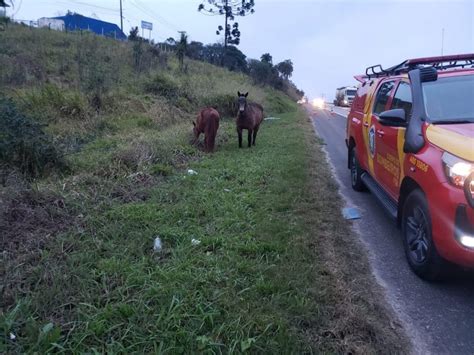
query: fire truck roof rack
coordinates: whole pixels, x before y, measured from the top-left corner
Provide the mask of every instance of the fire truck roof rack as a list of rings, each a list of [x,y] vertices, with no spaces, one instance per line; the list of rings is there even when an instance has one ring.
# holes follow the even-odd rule
[[[367,68],[364,77],[358,76],[358,80],[363,78],[368,79],[379,77],[395,75],[401,74],[420,67],[428,66],[432,66],[439,70],[444,70],[454,68],[474,68],[474,53],[469,54],[455,55],[409,59],[395,66],[385,69],[379,64]]]

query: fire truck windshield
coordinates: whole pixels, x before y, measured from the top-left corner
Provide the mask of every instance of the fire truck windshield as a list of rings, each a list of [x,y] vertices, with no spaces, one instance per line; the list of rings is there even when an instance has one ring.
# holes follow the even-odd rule
[[[430,122],[439,124],[460,123],[474,123],[474,107],[473,103],[474,97],[474,75],[463,75],[450,77],[440,78],[436,81],[423,83],[423,94],[426,112]]]

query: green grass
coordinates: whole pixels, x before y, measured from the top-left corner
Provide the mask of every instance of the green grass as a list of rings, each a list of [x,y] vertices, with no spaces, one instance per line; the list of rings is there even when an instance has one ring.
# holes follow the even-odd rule
[[[342,229],[338,198],[327,202],[308,192],[316,187],[337,189],[327,172],[317,176],[317,182],[312,181],[311,169],[315,168],[314,153],[319,164],[328,171],[320,150],[314,151],[314,142],[309,138],[304,114],[296,112],[279,116],[281,120],[265,122],[257,139],[257,147],[250,149],[238,149],[232,122],[223,122],[220,135],[233,138],[220,142],[216,153],[186,164],[198,173],[189,176],[184,169],[175,169],[173,174],[158,184],[147,186],[147,200],[127,202],[110,200],[102,205],[86,193],[89,182],[79,182],[65,198],[66,203],[80,203],[72,197],[81,194],[84,205],[75,227],[51,240],[41,252],[40,260],[23,281],[31,286],[0,319],[4,333],[2,351],[29,352],[67,351],[80,352],[238,353],[247,351],[270,353],[397,350],[404,349],[375,324],[367,324],[369,318],[386,318],[385,312],[370,306],[358,292],[364,304],[358,311],[359,325],[353,325],[346,339],[339,334],[327,337],[335,319],[341,325],[337,285],[331,270],[317,243],[322,233],[331,238]],[[99,141],[82,152],[95,160],[88,150],[106,150],[113,146],[109,141]],[[152,249],[155,236],[162,238],[164,250],[155,254]],[[170,134],[166,140],[170,146],[182,144],[182,136]],[[18,337],[14,342],[6,338],[11,331]],[[120,178],[114,178],[113,184],[124,183]],[[193,245],[191,239],[201,240],[200,245]]]
[[[279,143],[277,126],[272,123],[262,129],[257,148],[237,150],[235,139],[220,147],[219,152],[189,166],[199,173],[192,177],[181,171],[158,188],[152,188],[152,197],[145,202],[114,204],[97,215],[87,216],[87,229],[81,234],[70,233],[55,241],[39,269],[51,276],[52,285],[39,284],[30,297],[31,304],[22,311],[46,323],[57,316],[74,321],[74,330],[67,340],[61,335],[55,342],[69,350],[82,351],[94,348],[100,351],[160,351],[174,353],[192,349],[218,352],[241,351],[249,347],[254,350],[289,350],[302,346],[292,330],[295,325],[289,319],[293,313],[304,315],[308,296],[301,283],[291,279],[283,267],[288,256],[295,259],[300,228],[296,218],[288,215],[301,195],[300,185],[305,177],[303,158],[291,159],[292,154],[305,147],[294,145],[298,131],[293,132],[286,144]],[[44,351],[53,349],[34,338],[26,337],[18,342],[25,346],[16,349]],[[67,243],[73,250],[59,266],[56,259],[59,246]],[[152,254],[153,239],[159,235],[164,243],[164,253]],[[102,141],[90,149],[106,149],[112,146]],[[66,334],[67,324],[53,322],[54,326]],[[312,268],[304,270],[303,263],[295,272],[309,274]],[[74,304],[74,310],[64,311],[65,302]],[[202,240],[200,245],[192,246],[192,238]],[[234,130],[231,123],[224,125],[224,130]],[[286,115],[287,120],[295,117]]]
[[[0,276],[0,353],[90,352],[221,353],[368,353],[403,352],[408,348],[402,331],[393,324],[393,316],[383,303],[383,294],[375,284],[363,250],[341,215],[337,187],[307,118],[286,95],[278,91],[253,85],[249,77],[204,63],[187,60],[188,73],[181,72],[174,57],[146,57],[147,71],[135,72],[131,45],[89,35],[71,34],[12,26],[0,33],[0,92],[12,97],[21,111],[42,124],[56,146],[63,151],[66,169],[54,169],[40,177],[28,181],[13,167],[0,165]],[[257,138],[257,147],[238,149],[234,123],[229,118],[238,91],[249,91],[251,99],[264,105],[266,116],[275,115],[282,119],[264,122]],[[207,156],[191,144],[192,121],[201,105],[217,104],[223,115],[217,139],[217,152]],[[102,107],[97,111],[85,86],[96,83],[97,77],[103,78]],[[153,240],[159,235],[165,247],[161,253],[153,253]],[[187,169],[194,169],[198,175],[187,175]]]

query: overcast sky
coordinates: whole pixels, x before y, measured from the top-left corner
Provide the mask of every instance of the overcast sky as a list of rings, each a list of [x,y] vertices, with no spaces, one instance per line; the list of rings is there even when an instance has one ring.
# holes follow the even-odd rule
[[[364,0],[255,0],[255,14],[238,20],[242,34],[240,48],[249,58],[258,58],[265,52],[272,54],[274,63],[290,58],[296,66],[292,80],[312,98],[323,94],[329,99],[333,98],[336,87],[354,84],[353,76],[364,72],[367,66],[379,63],[388,67],[409,58],[440,55],[442,47],[442,31],[444,27],[444,54],[474,53],[474,0],[427,1],[387,0],[370,1]],[[140,24],[140,20],[151,21],[155,27],[151,37],[161,41],[171,36],[177,38],[177,30],[186,30],[191,40],[209,43],[221,40],[215,33],[216,27],[224,21],[222,16],[209,17],[197,12],[200,0],[123,0],[124,30],[128,35],[129,28]],[[119,0],[14,0],[16,6],[12,10],[16,19],[35,20],[41,17],[50,17],[63,14],[68,10],[120,25]]]

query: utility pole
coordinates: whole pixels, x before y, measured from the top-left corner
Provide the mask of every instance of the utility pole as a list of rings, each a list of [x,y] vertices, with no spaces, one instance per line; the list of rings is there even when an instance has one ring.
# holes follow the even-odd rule
[[[122,0],[120,0],[120,14],[121,28],[122,33],[123,31],[123,17],[122,4]]]
[[[441,49],[441,54],[443,57],[444,49],[444,32],[445,30],[446,29],[442,28],[442,34]]]

